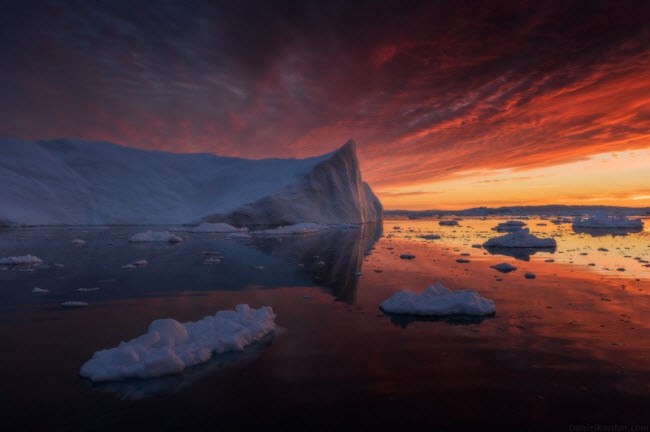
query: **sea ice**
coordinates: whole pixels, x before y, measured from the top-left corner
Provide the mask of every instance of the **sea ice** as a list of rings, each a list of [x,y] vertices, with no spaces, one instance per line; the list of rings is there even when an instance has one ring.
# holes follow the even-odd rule
[[[529,232],[529,228],[523,228],[517,231],[509,233],[503,236],[491,238],[482,245],[487,248],[556,248],[556,243],[555,239],[549,238],[539,238]]]
[[[0,258],[0,265],[39,265],[43,263],[43,260],[35,256],[29,254],[22,256],[14,256],[10,257]]]
[[[503,273],[505,273],[513,271],[517,269],[518,268],[508,263],[501,263],[491,266],[491,267]]]
[[[43,289],[38,287],[34,287],[32,291],[34,293],[46,293],[50,291],[47,289]]]
[[[67,308],[75,308],[84,307],[88,306],[88,303],[80,301],[66,301],[61,303],[61,306]]]
[[[72,240],[72,243],[76,245],[82,245],[86,243],[84,240],[80,239],[76,239]]]
[[[129,242],[164,242],[177,243],[182,241],[182,238],[177,236],[173,234],[168,231],[153,231],[149,230],[144,232],[138,233],[130,238]]]
[[[438,282],[430,286],[421,293],[406,290],[399,291],[381,304],[381,309],[389,313],[428,316],[469,315],[493,315],[495,311],[494,301],[480,296],[477,292],[470,290],[460,290],[452,291]]]
[[[638,229],[643,228],[643,221],[640,219],[630,219],[621,215],[596,215],[585,219],[578,217],[573,221],[573,227],[582,228],[615,228]]]
[[[276,326],[274,322],[275,316],[271,307],[265,306],[255,310],[245,304],[239,304],[232,310],[224,310],[195,322],[181,323],[170,318],[154,320],[149,326],[147,333],[127,342],[122,342],[116,347],[95,352],[90,360],[83,364],[80,370],[80,375],[93,381],[111,381],[132,378],[149,378],[179,373],[188,367],[208,361],[212,355],[232,351],[241,351],[250,344],[260,340],[275,330]]]

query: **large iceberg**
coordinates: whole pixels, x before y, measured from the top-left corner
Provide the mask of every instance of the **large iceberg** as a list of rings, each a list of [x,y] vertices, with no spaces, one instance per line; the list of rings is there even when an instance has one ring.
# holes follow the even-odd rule
[[[620,215],[597,215],[584,219],[577,216],[573,222],[573,228],[600,228],[623,229],[643,229],[643,222],[640,218],[632,219],[628,219],[627,217]]]
[[[212,355],[232,351],[240,351],[254,342],[259,341],[275,330],[276,326],[274,322],[275,316],[271,307],[265,306],[255,310],[244,304],[240,304],[233,310],[218,311],[215,315],[206,317],[196,322],[181,323],[170,318],[154,320],[149,326],[147,333],[127,342],[122,342],[116,347],[95,352],[91,359],[82,365],[80,375],[95,382],[120,380],[130,378],[150,378],[179,373],[188,367],[209,361]]]
[[[0,159],[0,221],[5,225],[54,225],[173,224],[228,223],[236,226],[260,224],[277,226],[308,222],[327,224],[356,224],[382,220],[383,206],[366,183],[362,181],[354,142],[350,141],[334,152],[306,159],[271,159],[251,160],[207,154],[176,154],[157,151],[147,151],[101,142],[87,142],[76,140],[27,141],[4,139],[0,141],[2,152]]]

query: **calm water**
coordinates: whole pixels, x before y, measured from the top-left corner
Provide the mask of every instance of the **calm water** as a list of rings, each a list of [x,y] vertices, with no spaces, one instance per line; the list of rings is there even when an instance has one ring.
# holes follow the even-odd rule
[[[13,430],[39,427],[51,430],[114,430],[127,427],[145,430],[214,429],[236,430],[263,427],[279,430],[343,430],[385,426],[408,428],[418,426],[447,430],[476,425],[514,426],[518,429],[567,430],[570,425],[646,425],[650,423],[650,267],[650,233],[573,232],[570,224],[554,225],[548,219],[525,219],[534,234],[557,238],[557,250],[507,254],[471,247],[499,234],[490,229],[506,219],[462,219],[456,227],[439,226],[437,220],[387,220],[380,226],[269,238],[186,233],[182,244],[128,244],[128,237],[148,227],[108,227],[3,229],[0,233],[0,257],[34,253],[46,262],[32,271],[15,268],[0,270],[0,381],[2,385],[1,419]],[[173,377],[93,385],[78,377],[79,367],[96,351],[143,334],[151,320],[169,316],[182,322],[196,320],[240,303],[273,306],[280,329],[274,336],[242,353],[219,356],[209,363]],[[496,302],[496,316],[482,320],[413,321],[387,316],[378,309],[379,303],[401,288],[420,290],[437,280],[453,289],[474,289]],[[489,266],[504,261],[519,268],[504,275]],[[86,301],[88,308],[62,309],[59,303],[69,300]],[[206,252],[218,252],[224,257],[219,264],[205,264]],[[121,266],[142,258],[149,263],[129,271]],[[432,233],[441,235],[440,240],[426,240],[417,236]],[[417,258],[405,261],[398,256],[409,251]],[[71,244],[77,237],[87,241],[83,246]],[[525,279],[525,272],[534,272],[536,279]],[[49,290],[45,293],[32,293],[33,287]]]

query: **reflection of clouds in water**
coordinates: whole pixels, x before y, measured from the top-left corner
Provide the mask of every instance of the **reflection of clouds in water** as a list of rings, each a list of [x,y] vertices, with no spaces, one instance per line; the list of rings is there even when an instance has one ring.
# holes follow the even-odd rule
[[[93,390],[116,394],[120,399],[131,400],[138,400],[160,395],[171,394],[185,388],[225,367],[239,363],[255,360],[261,353],[263,349],[271,344],[275,335],[271,333],[259,342],[253,343],[243,351],[237,352],[231,352],[215,355],[207,362],[185,369],[183,373],[148,379],[130,379],[118,381],[95,383],[87,381]]]

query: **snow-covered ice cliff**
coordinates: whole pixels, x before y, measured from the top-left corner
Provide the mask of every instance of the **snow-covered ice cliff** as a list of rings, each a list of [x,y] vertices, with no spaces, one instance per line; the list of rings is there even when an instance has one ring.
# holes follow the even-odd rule
[[[283,225],[305,222],[328,224],[337,223],[361,223],[382,220],[383,207],[367,184],[362,181],[354,142],[350,141],[335,151],[321,156],[304,159],[270,159],[252,160],[203,154],[180,154],[140,150],[103,142],[89,142],[65,139],[34,142],[3,138],[0,142],[0,183],[0,225],[198,224],[204,222],[222,222],[240,225],[256,224]]]

